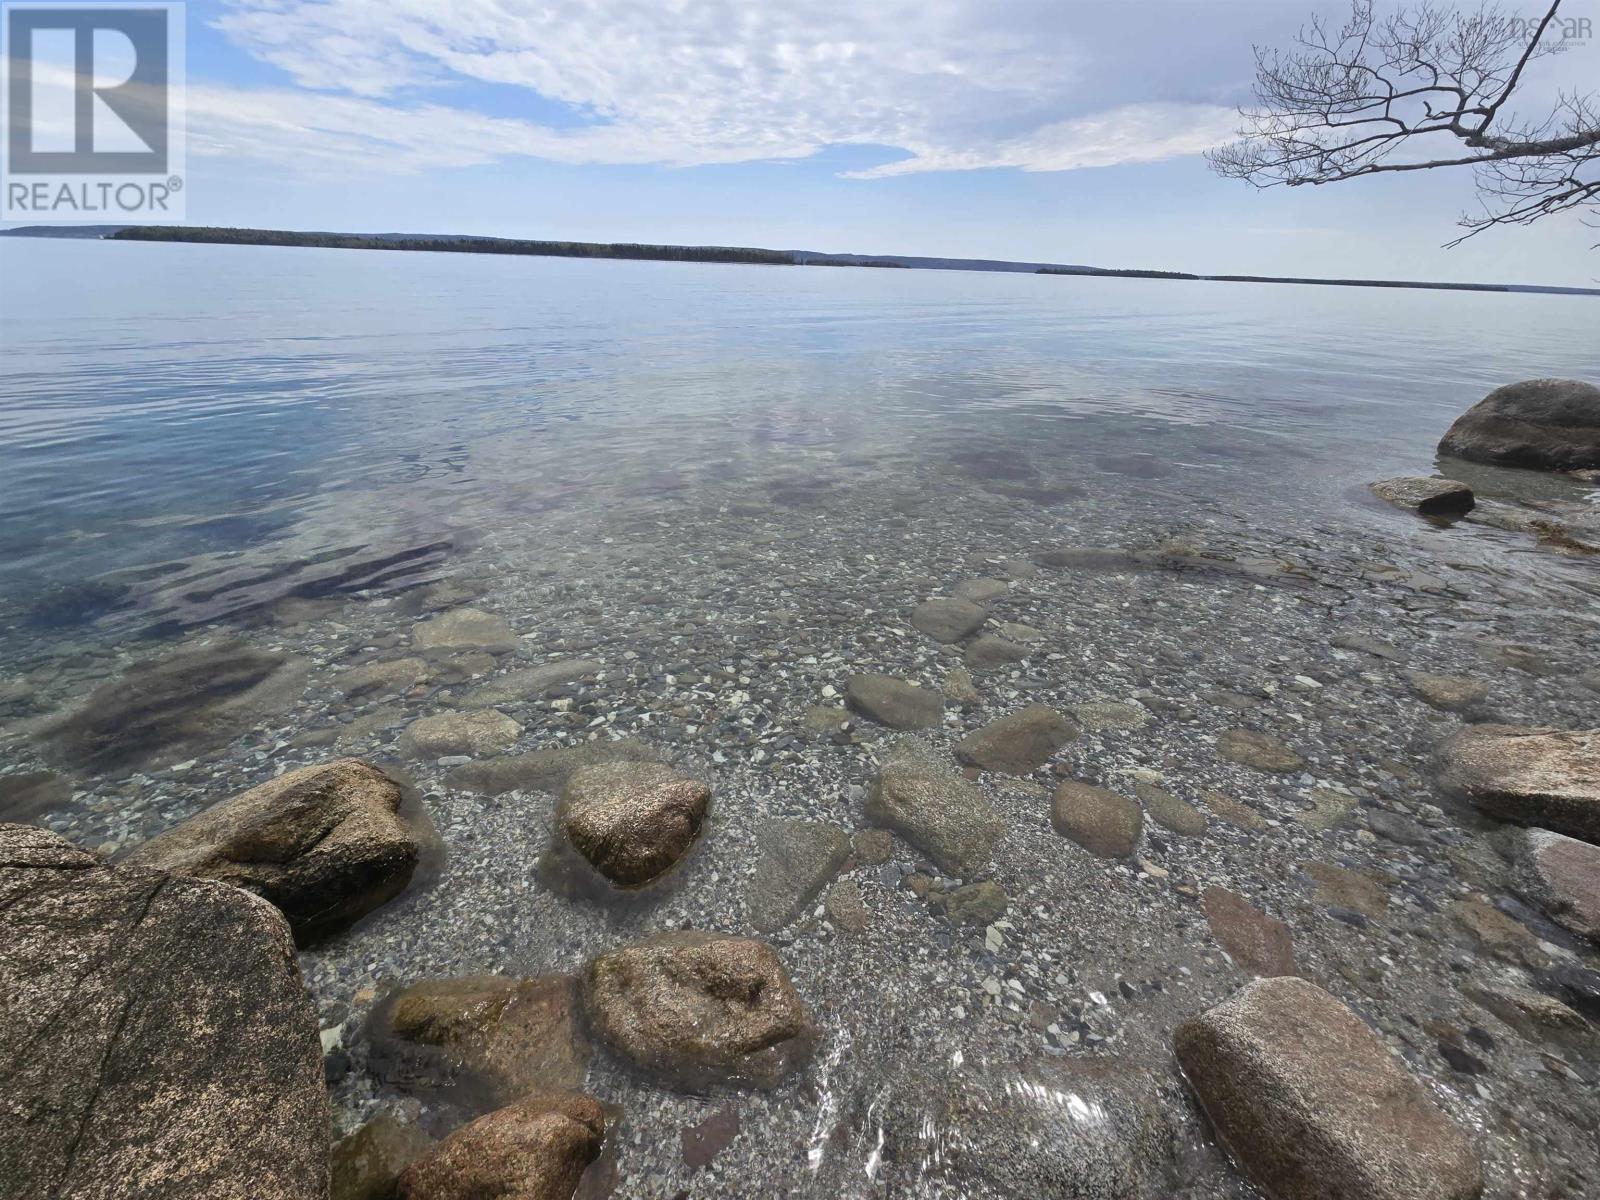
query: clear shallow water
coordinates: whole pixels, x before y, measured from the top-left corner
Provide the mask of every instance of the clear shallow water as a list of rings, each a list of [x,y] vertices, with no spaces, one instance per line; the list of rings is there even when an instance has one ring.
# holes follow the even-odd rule
[[[610,493],[689,492],[710,483],[805,476],[821,456],[912,463],[998,448],[987,473],[1017,446],[1056,481],[1076,481],[1109,505],[1145,489],[1250,509],[1323,507],[1349,487],[1386,474],[1429,469],[1432,443],[1457,412],[1495,385],[1521,376],[1600,376],[1594,305],[1584,299],[947,273],[763,268],[246,248],[1,241],[0,567],[11,605],[78,594],[96,616],[114,601],[83,585],[112,571],[238,550],[299,561],[427,546],[462,512],[545,507]],[[211,605],[208,615],[259,601],[252,591]]]
[[[1148,1156],[1148,1196],[1230,1200],[1249,1194],[1199,1122],[1172,1067],[1171,1029],[1243,983],[1196,902],[1202,887],[1225,886],[1289,925],[1301,968],[1368,1018],[1482,1148],[1493,1196],[1593,1194],[1596,1097],[1463,997],[1465,985],[1522,969],[1467,939],[1445,914],[1464,897],[1513,902],[1487,823],[1433,807],[1427,759],[1458,718],[1427,707],[1406,682],[1407,669],[1470,675],[1491,685],[1484,716],[1565,727],[1595,723],[1596,560],[1540,549],[1522,521],[1553,516],[1594,541],[1595,490],[1558,478],[1445,464],[1481,490],[1480,520],[1436,527],[1373,501],[1368,481],[1434,468],[1433,445],[1455,415],[1500,382],[1545,374],[1600,378],[1592,300],[983,275],[0,240],[0,787],[25,777],[60,800],[31,818],[111,855],[280,770],[354,753],[409,774],[445,846],[442,873],[300,959],[323,1022],[345,1059],[330,1075],[341,1129],[391,1105],[441,1135],[464,1115],[387,1080],[364,1025],[394,985],[443,975],[570,973],[596,952],[671,927],[754,933],[765,821],[794,817],[861,831],[864,794],[894,735],[836,707],[849,674],[881,671],[937,690],[964,656],[911,630],[911,607],[976,575],[1001,579],[992,619],[1028,627],[1026,660],[973,670],[975,694],[924,735],[938,754],[998,714],[1041,702],[1084,722],[1084,733],[1028,778],[981,780],[1008,830],[981,878],[1006,893],[1004,926],[962,927],[921,897],[955,887],[907,845],[844,871],[866,917],[854,934],[815,897],[771,939],[820,1028],[816,1062],[774,1092],[686,1093],[595,1056],[585,1089],[620,1109],[611,1148],[584,1196],[1018,1196]],[[552,840],[548,780],[408,753],[402,732],[418,718],[477,706],[518,669],[590,659],[593,679],[492,703],[520,726],[509,755],[630,736],[714,787],[711,830],[664,891],[615,909],[546,888],[535,867]],[[164,744],[159,718],[111,734],[113,756],[74,762],[48,731],[124,672],[194,654],[251,679],[235,638],[277,663],[263,688],[213,698],[160,697],[185,739]],[[1204,835],[1178,836],[1147,818],[1136,858],[1090,857],[1051,829],[1049,790],[1065,775],[1131,794],[1152,780],[1210,814]],[[435,655],[391,689],[354,693],[348,672],[416,658],[415,622],[467,604],[507,618],[516,651]],[[1388,898],[1367,926],[1332,918],[1302,870],[1309,861],[1367,873]],[[1272,733],[1306,758],[1300,774],[1273,776],[1219,758],[1218,736],[1239,725]],[[1179,546],[1179,564],[1062,569],[1029,561],[1041,549]],[[1494,1029],[1487,1074],[1454,1074],[1430,1034],[1439,1023]],[[709,1171],[684,1161],[682,1134],[708,1122],[740,1129]],[[1537,921],[1537,934],[1571,963],[1595,959]],[[1271,821],[1247,830],[1217,796]]]

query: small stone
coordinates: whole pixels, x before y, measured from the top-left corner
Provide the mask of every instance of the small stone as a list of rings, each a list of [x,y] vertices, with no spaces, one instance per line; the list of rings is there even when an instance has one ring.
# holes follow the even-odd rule
[[[1276,773],[1289,773],[1301,770],[1305,765],[1305,759],[1276,738],[1258,731],[1243,729],[1231,729],[1224,732],[1218,740],[1217,747],[1219,754],[1230,761],[1262,771]]]
[[[1480,681],[1465,677],[1433,674],[1422,672],[1410,672],[1407,677],[1410,686],[1428,704],[1443,711],[1460,712],[1470,710],[1483,703],[1488,698],[1488,685]]]
[[[849,719],[849,713],[844,709],[830,706],[812,705],[807,708],[802,723],[803,730],[809,737],[830,737],[841,732]]]
[[[1133,789],[1135,794],[1155,821],[1169,832],[1188,837],[1200,836],[1206,832],[1207,824],[1205,816],[1190,804],[1163,790],[1142,782],[1134,782]]]
[[[892,728],[906,730],[936,727],[943,722],[944,701],[939,693],[888,676],[875,674],[861,674],[850,677],[846,685],[847,702],[851,708],[877,723]]]
[[[1021,646],[994,635],[982,635],[968,646],[964,656],[965,666],[976,671],[997,670],[1024,660],[1028,652]]]
[[[398,748],[407,757],[435,759],[451,755],[485,756],[507,749],[521,736],[522,726],[510,717],[491,709],[460,712],[447,712],[421,718],[409,725],[399,739]]]
[[[990,925],[1004,915],[1007,905],[1007,896],[1003,889],[992,881],[980,881],[955,889],[944,898],[943,904],[946,915],[956,924],[982,927]]]
[[[759,941],[723,934],[684,931],[658,934],[640,942],[600,954],[583,969],[579,991],[590,1028],[600,1042],[641,1069],[678,1087],[750,1084],[769,1089],[809,1060],[818,1033],[772,948]]]
[[[959,582],[952,591],[952,595],[957,599],[980,605],[989,603],[1009,593],[1009,585],[1004,581],[992,578],[975,578]]]
[[[949,670],[942,681],[941,690],[946,700],[964,709],[972,709],[980,706],[982,699],[974,684],[972,676],[965,668],[957,667]]]
[[[1302,865],[1302,871],[1316,883],[1316,898],[1320,904],[1349,909],[1374,919],[1381,917],[1388,906],[1388,897],[1383,887],[1370,876],[1321,862],[1309,862]]]
[[[1259,976],[1295,975],[1298,971],[1290,930],[1284,923],[1261,912],[1240,895],[1222,887],[1209,887],[1202,893],[1202,903],[1212,934],[1234,962],[1242,969]]]
[[[1308,1200],[1476,1200],[1484,1179],[1468,1137],[1441,1112],[1427,1091],[1385,1047],[1362,1020],[1324,990],[1296,977],[1254,980],[1221,1005],[1179,1026],[1174,1045],[1185,1077],[1222,1142],[1267,1195]]]
[[[1515,881],[1519,892],[1541,907],[1557,922],[1578,935],[1600,942],[1600,847],[1542,829],[1528,829],[1521,832],[1517,842]]]
[[[1470,487],[1458,481],[1440,478],[1400,477],[1371,484],[1371,491],[1381,499],[1425,515],[1440,515],[1459,516],[1475,508],[1475,497]]]
[[[853,935],[860,935],[866,931],[869,921],[868,913],[862,898],[859,886],[852,878],[836,882],[829,890],[824,902],[825,911],[830,921],[843,932]]]
[[[434,1145],[433,1139],[414,1125],[401,1123],[387,1113],[382,1113],[333,1146],[331,1165],[331,1200],[392,1200],[399,1176],[409,1164]]]
[[[857,830],[852,836],[852,843],[855,855],[861,865],[876,866],[889,862],[893,854],[893,837],[887,830],[875,829]]]
[[[414,657],[368,663],[342,672],[333,682],[333,687],[347,698],[398,694],[431,677],[431,668],[425,659]]]
[[[1297,814],[1297,819],[1309,828],[1319,831],[1327,831],[1343,823],[1356,808],[1357,800],[1354,795],[1325,788],[1315,788],[1310,795],[1313,807],[1310,811]]]
[[[914,628],[941,643],[949,644],[958,642],[977,631],[987,619],[986,610],[968,601],[957,599],[936,598],[923,602],[911,613],[910,622]]]
[[[605,1129],[604,1112],[598,1102],[583,1094],[544,1092],[493,1111],[459,1128],[412,1164],[401,1174],[396,1195],[402,1200],[571,1200],[588,1165],[600,1155]]]
[[[1400,845],[1420,846],[1428,844],[1428,832],[1411,819],[1401,814],[1378,808],[1367,808],[1362,810],[1364,819],[1369,829],[1379,836]]]
[[[1050,760],[1056,752],[1079,735],[1079,729],[1070,721],[1045,705],[1031,705],[989,723],[961,740],[955,748],[957,758],[980,769],[1015,775],[1028,774]]]
[[[413,627],[413,639],[419,650],[430,651],[466,648],[480,649],[492,653],[507,653],[517,648],[518,640],[504,619],[496,615],[477,609],[462,608],[419,623]]]
[[[1265,819],[1248,806],[1223,793],[1209,789],[1201,791],[1201,798],[1210,813],[1218,819],[1238,828],[1254,832],[1259,832],[1269,827]]]
[[[1051,817],[1054,830],[1097,857],[1118,858],[1133,854],[1142,832],[1143,814],[1137,803],[1107,789],[1069,780],[1058,788],[1053,798]]]

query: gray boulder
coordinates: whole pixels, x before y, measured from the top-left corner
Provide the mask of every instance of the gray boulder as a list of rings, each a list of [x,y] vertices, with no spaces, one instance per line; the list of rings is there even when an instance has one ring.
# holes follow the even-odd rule
[[[870,822],[895,831],[953,875],[970,878],[988,868],[995,843],[1004,834],[1004,821],[987,802],[981,789],[953,770],[925,744],[907,737],[890,749],[868,793],[864,812]]]
[[[1438,453],[1485,463],[1550,470],[1571,470],[1600,467],[1600,389],[1577,380],[1541,379],[1500,386],[1454,422],[1439,444]]]
[[[980,769],[1014,775],[1026,775],[1049,761],[1058,750],[1079,736],[1080,731],[1072,721],[1046,706],[1035,704],[1009,714],[982,727],[961,740],[955,748],[956,755],[962,761]]]
[[[759,854],[748,900],[752,925],[763,933],[775,931],[795,920],[837,874],[851,852],[850,836],[843,828],[818,822],[776,819],[763,822],[755,831]]]
[[[937,727],[943,720],[944,700],[939,692],[880,674],[860,674],[849,677],[846,684],[846,698],[850,708],[877,723],[891,728],[905,730]]]
[[[639,1068],[677,1087],[693,1088],[733,1083],[771,1088],[809,1060],[817,1037],[816,1028],[776,954],[765,942],[725,934],[685,931],[665,933],[596,956],[580,973],[580,1001],[590,1029],[598,1041]]]
[[[295,770],[203,811],[126,854],[123,864],[232,884],[261,895],[284,913],[301,945],[337,932],[405,890],[422,854],[422,837],[399,813],[405,794],[400,785],[375,767],[355,758]]]
[[[941,643],[956,643],[978,630],[987,619],[987,610],[967,600],[951,598],[935,598],[926,601],[916,607],[909,618],[914,628]]]
[[[315,1200],[328,1195],[329,1111],[316,1012],[301,980],[288,925],[270,905],[233,887],[133,868],[110,867],[56,835],[33,827],[0,825],[0,986],[6,1017],[0,1024],[0,1192],[13,1197],[75,1197],[126,1200]]]
[[[1096,856],[1111,858],[1123,857],[1134,853],[1142,831],[1143,815],[1138,804],[1107,789],[1069,780],[1058,788],[1053,798],[1051,818],[1055,831]]]
[[[1437,755],[1439,787],[1499,819],[1520,824],[1535,825],[1593,843],[1600,843],[1600,729],[1573,731],[1485,724],[1468,726],[1442,742]]]
[[[1482,1172],[1467,1135],[1438,1108],[1430,1095],[1357,1015],[1326,992],[1301,978],[1256,979],[1220,1005],[1178,1027],[1174,1044],[1182,1071],[1223,1144],[1266,1195],[1292,1200],[1475,1200],[1483,1186]]]
[[[1397,506],[1410,509],[1424,515],[1459,516],[1471,511],[1476,505],[1474,493],[1466,484],[1451,479],[1415,477],[1400,477],[1371,484],[1371,489],[1377,497]]]

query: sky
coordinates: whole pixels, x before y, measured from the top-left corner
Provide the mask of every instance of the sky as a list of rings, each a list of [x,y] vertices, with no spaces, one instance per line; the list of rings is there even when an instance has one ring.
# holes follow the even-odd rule
[[[1600,234],[1571,217],[1485,234],[1449,251],[1457,216],[1475,203],[1467,172],[1429,172],[1265,192],[1213,175],[1200,155],[1237,129],[1236,105],[1248,98],[1254,44],[1283,45],[1312,13],[1343,14],[1345,0],[385,0],[198,0],[187,5],[188,223],[370,232],[452,232],[555,239],[733,244],[789,249],[989,257],[1191,271],[1352,275],[1588,285],[1600,278]],[[1527,104],[1600,79],[1600,36],[1535,65]],[[1600,0],[1568,0],[1570,14],[1600,16]]]

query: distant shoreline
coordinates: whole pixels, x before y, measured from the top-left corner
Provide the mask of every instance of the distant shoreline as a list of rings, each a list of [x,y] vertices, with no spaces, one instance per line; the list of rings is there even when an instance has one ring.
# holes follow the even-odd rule
[[[744,247],[582,242],[500,238],[474,235],[366,234],[185,226],[34,226],[0,231],[0,236],[114,240],[509,255],[514,256],[593,258],[642,261],[679,261],[781,266],[818,266],[958,270],[1092,277],[1512,293],[1600,296],[1600,288],[1533,285],[1249,275],[1239,274],[1207,275],[1161,270],[1105,268],[1081,265],[1019,262],[1000,260],[791,251]]]

